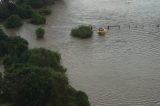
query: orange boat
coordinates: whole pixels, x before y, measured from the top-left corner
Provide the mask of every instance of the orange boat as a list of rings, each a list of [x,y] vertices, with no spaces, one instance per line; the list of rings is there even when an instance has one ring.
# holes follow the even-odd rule
[[[97,31],[98,35],[105,35],[107,32],[108,31],[104,28],[100,27]]]

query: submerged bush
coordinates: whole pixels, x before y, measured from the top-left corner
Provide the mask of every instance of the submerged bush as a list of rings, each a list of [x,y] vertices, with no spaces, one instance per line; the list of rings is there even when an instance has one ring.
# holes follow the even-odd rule
[[[88,26],[83,25],[79,26],[77,28],[73,28],[71,31],[71,36],[83,39],[88,38],[90,38],[91,37],[93,33],[92,28],[92,26]]]
[[[39,28],[37,29],[36,30],[36,34],[37,38],[44,38],[45,30],[43,28]]]
[[[5,21],[4,26],[7,28],[13,28],[20,27],[23,23],[21,18],[17,15],[12,15]]]
[[[32,16],[31,23],[36,25],[45,24],[46,22],[46,18],[41,15],[38,13],[33,13]]]
[[[51,10],[47,9],[41,9],[40,11],[39,9],[39,14],[42,15],[47,15],[51,14]]]

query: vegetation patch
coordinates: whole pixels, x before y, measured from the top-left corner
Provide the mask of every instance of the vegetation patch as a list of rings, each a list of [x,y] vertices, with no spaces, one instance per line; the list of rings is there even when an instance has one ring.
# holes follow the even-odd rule
[[[4,26],[7,28],[16,28],[22,26],[23,23],[21,18],[17,15],[13,15],[11,16],[5,21]]]
[[[43,28],[39,28],[37,29],[36,30],[36,34],[37,38],[44,38],[45,30]]]
[[[84,39],[92,37],[93,31],[92,30],[92,26],[81,25],[81,26],[76,27],[78,28],[73,28],[71,31],[71,36],[79,38]]]

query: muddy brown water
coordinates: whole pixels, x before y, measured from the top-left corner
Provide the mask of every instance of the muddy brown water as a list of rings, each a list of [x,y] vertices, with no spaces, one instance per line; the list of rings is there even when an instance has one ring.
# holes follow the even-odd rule
[[[158,26],[160,23],[160,0],[66,0],[55,3],[55,5],[51,7],[53,11],[52,15],[48,16],[47,20],[47,24],[43,26],[46,30],[45,40],[37,40],[34,33],[36,28],[39,27],[27,23],[21,28],[17,32],[17,34],[28,40],[30,44],[30,48],[39,47],[44,47],[53,50],[59,51],[62,56],[62,62],[69,72],[67,72],[70,82],[76,89],[85,91],[88,95],[92,106],[160,106],[160,34]],[[111,28],[106,36],[104,37],[97,36],[95,32],[91,39],[83,40],[76,39],[70,36],[70,32],[71,28],[81,24],[92,24],[95,29],[99,27],[107,27],[107,25],[119,25],[121,26],[120,30],[116,28]]]

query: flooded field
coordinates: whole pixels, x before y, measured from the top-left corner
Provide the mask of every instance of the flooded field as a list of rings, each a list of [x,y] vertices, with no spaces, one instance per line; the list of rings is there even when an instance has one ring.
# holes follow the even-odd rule
[[[159,27],[160,21],[160,0],[65,0],[58,2],[52,7],[51,7],[53,11],[52,15],[48,16],[47,24],[43,26],[46,30],[45,40],[37,40],[35,36],[35,30],[39,26],[34,26],[30,24],[26,23],[17,33],[24,38],[28,40],[30,44],[30,48],[39,47],[44,47],[53,50],[59,51],[62,56],[62,62],[68,70],[69,79],[72,85],[77,89],[85,91],[88,95],[90,99],[92,106],[160,106],[160,31]],[[106,36],[104,37],[97,36],[95,31],[93,38],[85,40],[81,40],[70,37],[70,32],[71,28],[81,24],[89,24],[93,25],[95,30],[99,27],[106,27],[109,25],[120,25],[120,29],[116,28],[111,28]]]

